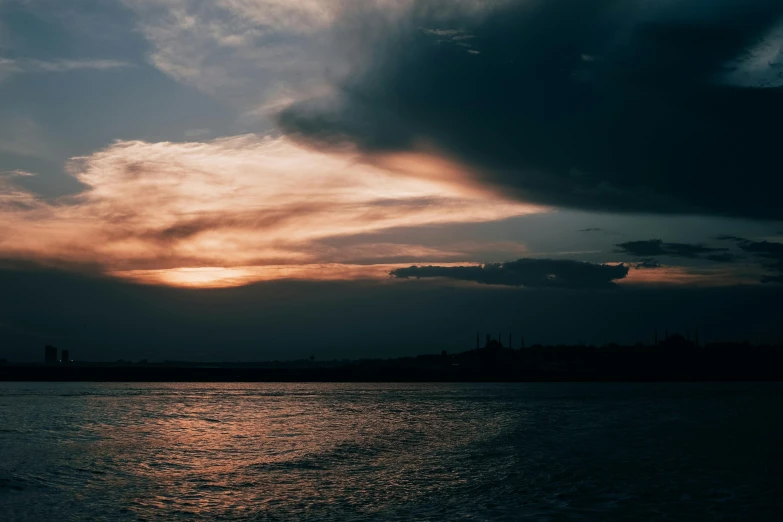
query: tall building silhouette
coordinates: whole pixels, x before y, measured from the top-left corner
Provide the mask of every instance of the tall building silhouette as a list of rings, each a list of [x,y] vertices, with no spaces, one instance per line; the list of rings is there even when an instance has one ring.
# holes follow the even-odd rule
[[[45,364],[55,364],[58,362],[57,355],[57,348],[50,345],[45,345]]]
[[[61,354],[61,362],[62,364],[66,364],[70,363],[69,352],[69,350],[62,350]]]

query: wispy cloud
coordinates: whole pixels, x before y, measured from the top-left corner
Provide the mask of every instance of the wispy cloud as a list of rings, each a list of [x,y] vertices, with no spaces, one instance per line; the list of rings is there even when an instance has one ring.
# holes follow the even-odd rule
[[[0,178],[4,177],[8,178],[17,177],[31,177],[36,175],[30,172],[18,169],[14,169],[16,170],[0,171]]]
[[[783,22],[756,40],[751,46],[725,65],[726,71],[720,76],[719,80],[731,85],[742,87],[769,88],[776,88],[783,87]]]
[[[165,269],[177,274],[187,273],[206,284],[265,278],[282,271],[263,268],[273,266],[299,266],[367,259],[373,249],[356,247],[350,253],[323,252],[322,239],[372,232],[389,228],[467,222],[490,221],[547,210],[542,207],[513,202],[459,183],[459,169],[439,160],[428,161],[422,155],[415,164],[420,171],[405,171],[409,158],[399,162],[388,160],[395,170],[360,162],[355,154],[325,154],[303,149],[287,139],[246,135],[203,142],[179,143],[118,142],[92,155],[73,159],[67,169],[89,189],[79,195],[48,203],[6,181],[0,188],[0,256],[52,263],[91,263],[111,274],[162,281]],[[386,245],[375,253],[380,263],[399,257],[429,253],[412,245]],[[207,283],[205,273],[189,270],[205,268],[216,280]]]
[[[702,258],[720,262],[734,260],[729,255],[726,248],[718,248],[710,247],[700,244],[665,242],[659,239],[650,239],[652,240],[631,241],[617,244],[618,249],[616,252],[629,254],[642,257],[663,256],[690,258]]]
[[[40,124],[28,117],[12,117],[4,120],[0,126],[0,151],[20,156],[50,159],[57,156],[60,151],[58,146],[54,144]]]
[[[207,93],[232,100],[250,109],[268,103],[268,98],[278,96],[282,90],[292,95],[293,86],[305,90],[322,81],[323,71],[329,57],[323,40],[339,15],[339,9],[344,2],[337,0],[264,0],[257,2],[218,0],[206,3],[192,0],[125,0],[125,4],[136,14],[140,31],[151,44],[150,63],[173,78]]]
[[[701,287],[724,287],[740,285],[758,285],[764,272],[759,267],[751,265],[735,266],[720,265],[716,266],[681,266],[657,265],[654,261],[646,266],[633,265],[638,270],[631,270],[626,278],[619,282],[624,285],[684,286]]]
[[[119,69],[133,67],[130,63],[122,61],[107,59],[58,60],[49,60],[27,59],[23,58],[13,59],[4,58],[0,57],[0,81],[14,74],[37,73],[59,73],[83,70],[106,70]]]

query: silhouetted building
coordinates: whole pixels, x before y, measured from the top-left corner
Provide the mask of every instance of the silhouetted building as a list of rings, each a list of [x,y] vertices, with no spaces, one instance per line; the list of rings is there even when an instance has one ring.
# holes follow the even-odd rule
[[[57,355],[57,348],[50,345],[45,345],[45,364],[55,364],[58,362]]]
[[[497,340],[493,339],[491,339],[487,344],[484,349],[491,350],[498,350],[503,348],[503,346],[501,342]]]
[[[66,364],[70,363],[69,352],[69,350],[62,350],[61,354],[62,354],[61,358],[61,362],[62,364]]]
[[[689,339],[677,333],[675,333],[670,336],[667,336],[666,340],[660,345],[668,348],[691,348],[696,345]]]

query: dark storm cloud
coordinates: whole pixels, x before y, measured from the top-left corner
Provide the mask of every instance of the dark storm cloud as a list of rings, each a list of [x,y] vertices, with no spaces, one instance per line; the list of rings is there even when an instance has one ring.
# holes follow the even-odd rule
[[[684,212],[782,219],[779,147],[783,89],[733,85],[726,78],[743,66],[736,58],[754,59],[749,50],[783,19],[783,3],[778,0],[673,0],[652,3],[639,0],[534,0],[498,3],[481,14],[457,7],[463,3],[427,0],[415,3],[408,17],[391,23],[371,9],[345,17],[338,30],[341,42],[360,55],[352,73],[336,82],[336,96],[297,103],[279,113],[281,130],[317,147],[333,147],[351,143],[368,154],[411,150],[423,143],[475,168],[484,182],[531,201],[562,206],[619,211]],[[768,63],[773,76],[776,63]]]
[[[716,236],[712,239],[723,241],[746,241],[746,239],[738,236],[725,234],[721,234],[721,235]]]
[[[725,253],[713,254],[704,256],[704,259],[716,262],[723,263],[728,263],[733,262],[741,258],[740,257],[730,252],[723,252]]]
[[[470,281],[489,285],[522,286],[533,288],[608,288],[616,286],[614,281],[625,278],[628,273],[628,267],[622,265],[606,265],[566,260],[536,259],[520,259],[515,261],[474,266],[445,267],[441,266],[413,266],[390,271],[393,277],[404,279],[411,278],[431,278],[440,277],[464,281]]]
[[[709,254],[713,260],[719,260],[721,259],[719,254],[714,254],[712,253],[725,251],[728,249],[722,248],[713,248],[698,244],[680,243],[663,243],[669,255],[681,257],[693,258],[697,258],[704,254]]]
[[[636,269],[654,269],[659,268],[662,266],[659,261],[653,258],[644,258],[637,262],[630,264]]]
[[[738,243],[739,248],[748,253],[761,258],[763,266],[774,274],[767,275],[762,278],[762,282],[769,283],[783,283],[783,244],[766,241],[762,241],[756,242],[747,240],[743,240]]]
[[[721,235],[714,238],[729,241],[735,241],[740,249],[750,254],[775,261],[783,262],[783,243],[772,242],[768,241],[754,241],[737,236],[729,235]]]
[[[663,241],[659,239],[655,239],[649,240],[634,241],[617,244],[619,248],[617,252],[630,254],[637,256],[652,256],[667,255],[667,251],[663,247]]]
[[[745,240],[737,244],[743,250],[749,253],[762,257],[779,261],[783,261],[783,243],[778,243],[765,241],[756,242]]]
[[[633,241],[617,244],[618,249],[616,252],[628,254],[647,258],[655,256],[666,256],[690,258],[701,258],[705,254],[704,259],[709,259],[715,261],[722,262],[733,260],[730,253],[728,253],[726,248],[714,248],[705,246],[700,244],[680,243],[666,243],[659,239]]]
[[[714,239],[736,242],[738,247],[744,252],[761,260],[762,266],[774,274],[762,276],[761,281],[767,283],[783,283],[783,243],[772,242],[768,241],[754,241],[734,235],[720,235]]]

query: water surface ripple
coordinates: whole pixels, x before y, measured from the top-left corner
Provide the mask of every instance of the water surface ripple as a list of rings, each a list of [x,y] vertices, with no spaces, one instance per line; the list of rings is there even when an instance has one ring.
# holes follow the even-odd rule
[[[601,520],[783,520],[783,384],[491,384],[182,384],[0,383],[0,520]]]

